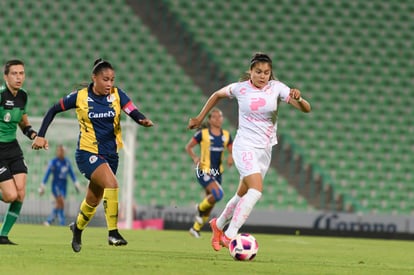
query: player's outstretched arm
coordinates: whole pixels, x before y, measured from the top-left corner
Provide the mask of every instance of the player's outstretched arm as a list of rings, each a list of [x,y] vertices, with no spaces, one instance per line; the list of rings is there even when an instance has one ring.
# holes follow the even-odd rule
[[[215,92],[211,95],[197,116],[198,117],[190,118],[189,121],[187,128],[190,129],[195,129],[199,128],[202,122],[214,106],[218,103],[220,99],[227,97],[226,86]]]

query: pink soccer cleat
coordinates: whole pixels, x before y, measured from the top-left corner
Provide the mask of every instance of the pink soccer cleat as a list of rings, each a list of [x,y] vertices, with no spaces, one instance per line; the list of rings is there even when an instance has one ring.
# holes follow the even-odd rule
[[[212,230],[213,236],[212,234],[211,242],[212,246],[215,251],[219,251],[221,248],[221,246],[220,241],[223,235],[224,235],[222,230],[219,229],[216,224],[217,218],[213,218],[210,222],[210,226]]]
[[[221,236],[220,241],[220,245],[227,248],[229,247],[229,242],[230,244],[231,239],[229,238],[223,233]]]

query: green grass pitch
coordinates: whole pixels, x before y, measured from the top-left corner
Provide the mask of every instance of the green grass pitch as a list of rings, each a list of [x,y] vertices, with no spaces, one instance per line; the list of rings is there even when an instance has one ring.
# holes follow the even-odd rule
[[[83,234],[83,245],[81,253],[73,253],[70,245],[71,233],[68,227],[46,227],[39,225],[16,224],[10,235],[11,240],[17,242],[18,246],[0,246],[0,274],[100,274],[222,274],[376,274],[414,274],[414,242],[407,241],[363,239],[322,237],[254,234],[259,243],[259,253],[253,262],[239,262],[232,260],[226,248],[216,253],[210,246],[210,232],[203,232],[202,240],[193,238],[185,231],[145,231],[122,230],[121,232],[130,243],[124,247],[110,247],[106,240],[106,228],[88,227]]]

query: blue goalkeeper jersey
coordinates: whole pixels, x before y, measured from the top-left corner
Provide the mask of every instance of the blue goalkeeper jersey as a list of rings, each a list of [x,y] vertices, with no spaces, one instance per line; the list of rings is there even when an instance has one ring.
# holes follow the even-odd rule
[[[64,159],[60,159],[56,157],[56,158],[53,159],[49,161],[48,166],[46,172],[42,181],[43,184],[46,184],[51,174],[52,176],[52,189],[56,189],[53,187],[59,187],[59,189],[66,189],[68,176],[70,176],[73,182],[76,182],[76,177],[69,159],[65,158]]]

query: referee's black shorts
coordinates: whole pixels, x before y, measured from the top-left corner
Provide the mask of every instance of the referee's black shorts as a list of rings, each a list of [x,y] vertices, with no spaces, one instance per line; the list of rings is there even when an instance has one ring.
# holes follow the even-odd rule
[[[0,182],[2,182],[13,178],[13,175],[23,173],[27,174],[28,169],[25,163],[22,151],[16,139],[15,141],[5,143],[0,141]]]

